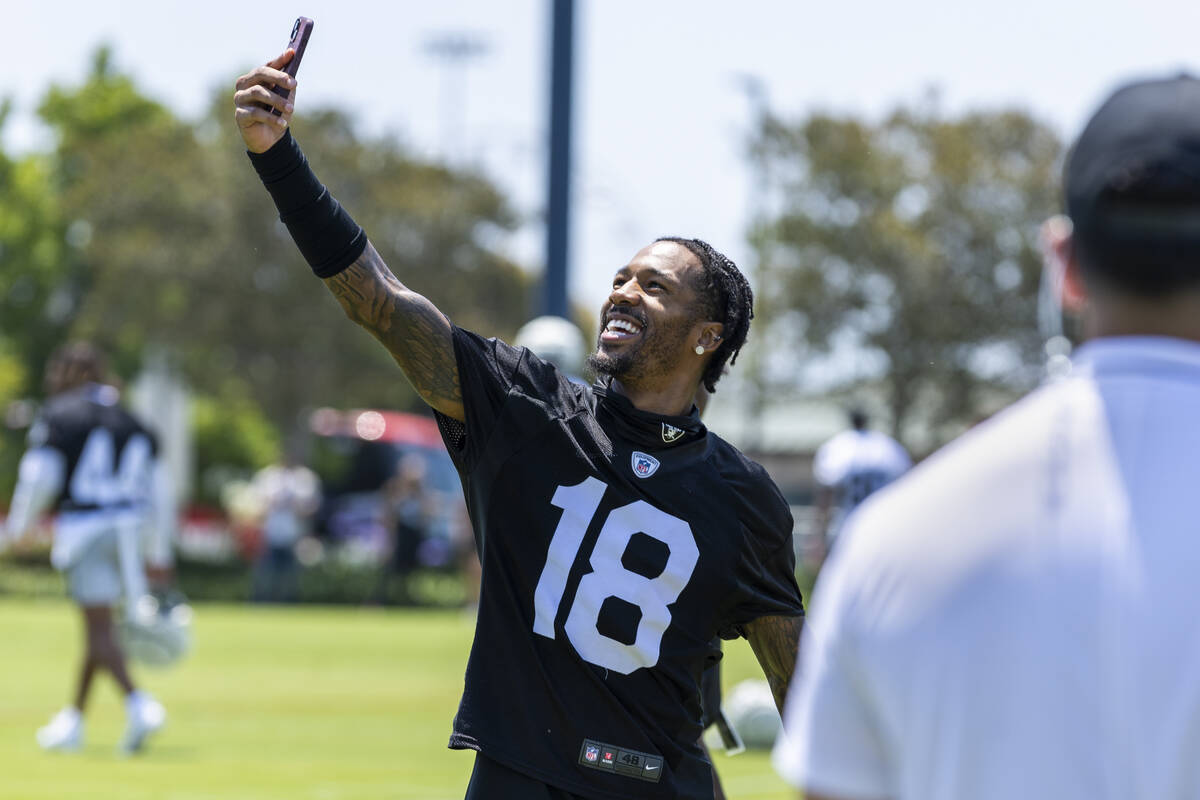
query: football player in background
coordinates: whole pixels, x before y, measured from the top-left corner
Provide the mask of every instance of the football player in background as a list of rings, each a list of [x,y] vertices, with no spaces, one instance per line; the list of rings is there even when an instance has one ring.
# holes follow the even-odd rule
[[[1196,613],[1196,565],[1200,563],[1197,485],[1200,457],[1200,80],[1183,76],[1132,83],[1113,93],[1088,122],[1067,157],[1063,175],[1067,214],[1045,227],[1051,270],[1064,272],[1061,302],[1081,315],[1085,342],[1067,373],[973,429],[865,503],[818,581],[803,647],[803,670],[786,708],[787,735],[776,747],[775,764],[811,800],[976,800],[1200,797],[1200,617]]]
[[[29,447],[22,459],[4,538],[10,540],[19,537],[51,506],[57,510],[51,556],[53,566],[64,573],[69,594],[81,609],[85,632],[85,648],[73,701],[37,732],[37,741],[45,750],[76,751],[84,744],[84,714],[96,671],[107,670],[124,693],[128,724],[118,747],[127,754],[139,750],[148,736],[164,726],[166,714],[160,703],[134,685],[115,632],[113,609],[124,595],[128,614],[147,589],[140,547],[143,530],[153,509],[171,509],[169,481],[158,457],[156,438],[118,404],[118,389],[106,382],[105,359],[95,347],[84,342],[64,345],[49,360],[44,378],[48,401],[29,433]],[[169,547],[158,538],[150,556],[160,573],[170,567]],[[174,528],[172,520],[159,520],[166,529]]]
[[[301,252],[350,317],[379,339],[435,413],[461,477],[484,571],[478,621],[450,747],[478,751],[466,798],[712,798],[712,766],[700,748],[700,676],[715,654],[714,637],[747,637],[781,706],[792,673],[804,609],[794,575],[791,516],[787,503],[763,469],[704,428],[692,400],[702,382],[710,391],[745,339],[751,318],[751,289],[734,264],[702,241],[672,238],[653,242],[617,271],[601,313],[602,330],[588,364],[601,379],[594,387],[582,386],[528,351],[457,328],[424,297],[407,288],[391,273],[361,230],[316,178],[289,132],[294,92],[282,98],[270,88],[294,89],[295,81],[280,70],[293,55],[290,51],[237,79],[235,118],[251,159]]]
[[[912,466],[911,457],[901,444],[886,434],[868,428],[868,415],[860,409],[853,409],[848,413],[851,428],[835,435],[819,447],[814,457],[813,470],[817,486],[816,509],[813,534],[818,548],[815,560],[819,563],[823,561],[841,524],[851,512],[871,494],[899,477]]]

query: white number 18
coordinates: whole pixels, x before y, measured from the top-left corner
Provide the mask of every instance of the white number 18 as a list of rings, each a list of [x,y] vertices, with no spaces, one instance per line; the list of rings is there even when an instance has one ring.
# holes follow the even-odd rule
[[[612,510],[605,521],[589,559],[593,571],[581,579],[564,626],[574,649],[588,662],[625,674],[658,663],[662,638],[671,621],[670,604],[675,602],[694,572],[699,553],[689,524],[640,500]],[[535,616],[533,632],[554,640],[554,623],[572,564],[608,486],[595,477],[590,477],[576,486],[558,486],[551,503],[564,511],[553,535],[534,596]],[[633,644],[625,644],[600,633],[596,626],[602,605],[608,597],[617,597],[636,606],[642,611]],[[669,554],[662,573],[652,579],[626,569],[621,559],[633,535],[640,532],[666,545]]]

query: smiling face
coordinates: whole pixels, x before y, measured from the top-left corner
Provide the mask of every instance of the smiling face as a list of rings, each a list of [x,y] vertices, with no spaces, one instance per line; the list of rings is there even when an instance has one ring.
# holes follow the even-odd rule
[[[702,300],[696,288],[702,268],[697,258],[685,247],[673,242],[657,242],[644,248],[614,276],[611,294],[601,310],[597,349],[587,363],[597,374],[611,377],[627,384],[651,381],[660,382],[701,369],[701,358],[693,351],[697,344],[707,344],[713,329],[719,334],[720,325],[707,321]]]

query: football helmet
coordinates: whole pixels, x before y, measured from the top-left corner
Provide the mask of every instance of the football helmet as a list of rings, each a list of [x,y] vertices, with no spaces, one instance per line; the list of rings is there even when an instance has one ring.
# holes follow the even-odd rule
[[[526,347],[541,358],[552,363],[567,374],[576,376],[582,374],[587,347],[583,334],[575,324],[561,317],[547,315],[535,318],[524,325],[518,330],[514,342],[515,346]]]
[[[782,722],[769,685],[766,680],[745,680],[735,685],[722,701],[722,708],[729,722],[739,735],[747,749],[771,749],[782,728]]]
[[[191,648],[193,611],[180,592],[174,592],[167,596],[144,595],[135,602],[131,610],[118,626],[118,635],[124,652],[131,658],[144,664],[156,667],[170,666],[185,656]]]

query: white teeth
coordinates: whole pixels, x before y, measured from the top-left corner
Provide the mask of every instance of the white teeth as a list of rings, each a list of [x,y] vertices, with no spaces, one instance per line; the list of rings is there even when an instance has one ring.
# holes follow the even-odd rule
[[[640,328],[632,323],[618,319],[611,319],[606,326],[606,330],[613,331],[621,331],[631,334],[635,334],[639,332]]]

